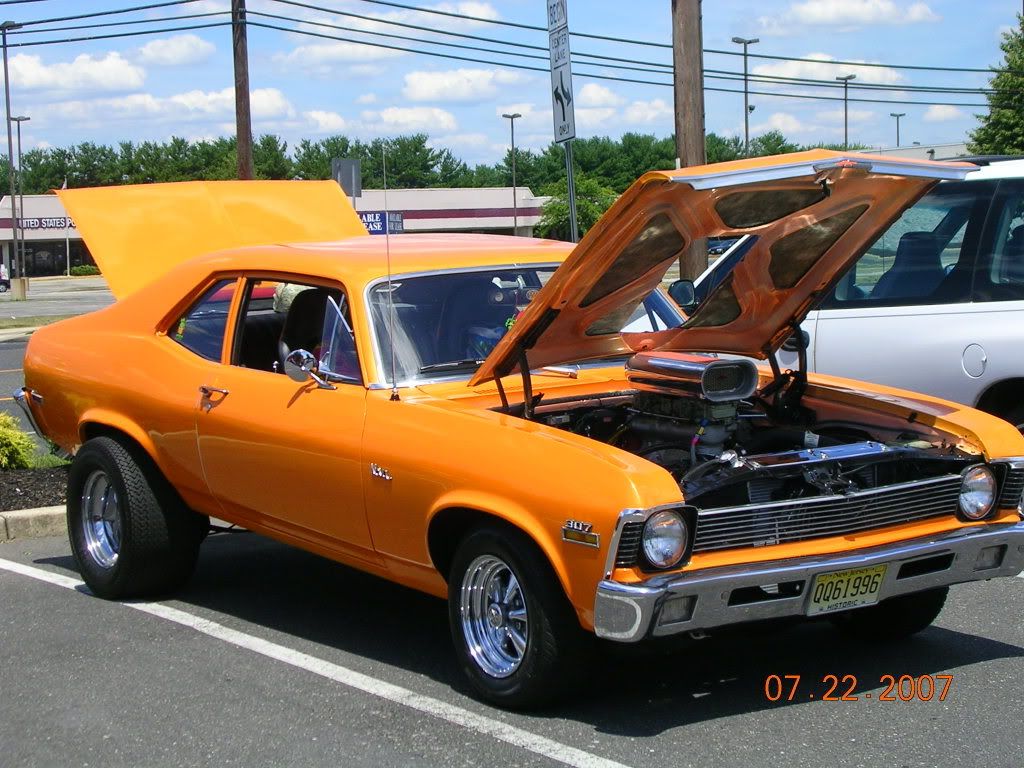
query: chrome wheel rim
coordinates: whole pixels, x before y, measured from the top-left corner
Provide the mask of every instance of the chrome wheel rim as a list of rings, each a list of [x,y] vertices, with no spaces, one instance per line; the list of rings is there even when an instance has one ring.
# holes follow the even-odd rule
[[[527,648],[528,636],[527,608],[524,593],[515,575],[505,562],[493,555],[481,555],[471,563],[463,576],[460,599],[461,629],[470,654],[481,670],[493,678],[505,678],[513,674],[521,664]]]
[[[116,490],[103,470],[95,470],[86,478],[80,498],[81,521],[86,551],[94,562],[104,568],[112,568],[117,562],[121,544],[122,530],[122,517]]]

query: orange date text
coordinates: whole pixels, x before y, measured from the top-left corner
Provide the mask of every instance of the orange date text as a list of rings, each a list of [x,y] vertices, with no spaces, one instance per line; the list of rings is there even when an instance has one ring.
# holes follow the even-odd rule
[[[857,675],[847,674],[843,675],[827,674],[819,678],[805,678],[798,674],[771,674],[764,679],[764,695],[769,702],[812,700],[833,701],[856,701],[872,699],[885,702],[904,701],[945,701],[952,685],[953,675],[881,675],[878,681],[881,691],[855,693],[861,687]]]

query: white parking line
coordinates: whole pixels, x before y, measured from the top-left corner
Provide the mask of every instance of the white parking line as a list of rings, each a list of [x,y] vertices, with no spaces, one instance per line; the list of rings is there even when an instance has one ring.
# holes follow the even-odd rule
[[[628,768],[622,764],[532,733],[519,728],[349,669],[160,603],[127,602],[120,605],[176,623],[233,645],[304,670],[347,686],[435,717],[575,768]],[[0,568],[71,590],[79,590],[85,586],[81,580],[0,558]]]

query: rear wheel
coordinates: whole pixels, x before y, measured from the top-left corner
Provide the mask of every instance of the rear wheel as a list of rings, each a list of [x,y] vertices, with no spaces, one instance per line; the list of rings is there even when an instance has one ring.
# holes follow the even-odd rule
[[[67,511],[69,537],[74,557],[84,581],[95,594],[106,598],[117,599],[166,593],[182,585],[191,576],[198,554],[198,549],[209,523],[208,519],[189,510],[141,449],[123,444],[109,437],[99,437],[87,441],[78,452],[69,473]]]
[[[942,610],[948,594],[948,587],[941,587],[918,593],[891,598],[875,605],[834,614],[831,618],[836,627],[842,632],[858,639],[876,642],[888,642],[902,639],[923,630],[932,624]]]
[[[578,665],[587,639],[547,560],[528,537],[512,529],[483,528],[470,533],[458,547],[449,576],[449,611],[452,636],[462,669],[478,695],[495,704],[513,709],[543,705],[563,694]]]

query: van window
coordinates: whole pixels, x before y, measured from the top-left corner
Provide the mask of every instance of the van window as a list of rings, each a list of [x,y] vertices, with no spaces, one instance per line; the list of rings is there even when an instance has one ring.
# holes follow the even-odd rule
[[[1018,180],[1005,180],[1000,185],[1000,194],[992,214],[993,227],[991,257],[980,259],[974,289],[974,301],[993,301],[1024,300],[1024,184]]]
[[[994,189],[993,182],[951,182],[941,184],[906,211],[863,254],[822,304],[822,308],[851,308],[859,306],[906,306],[971,301],[972,275],[979,236]]]

